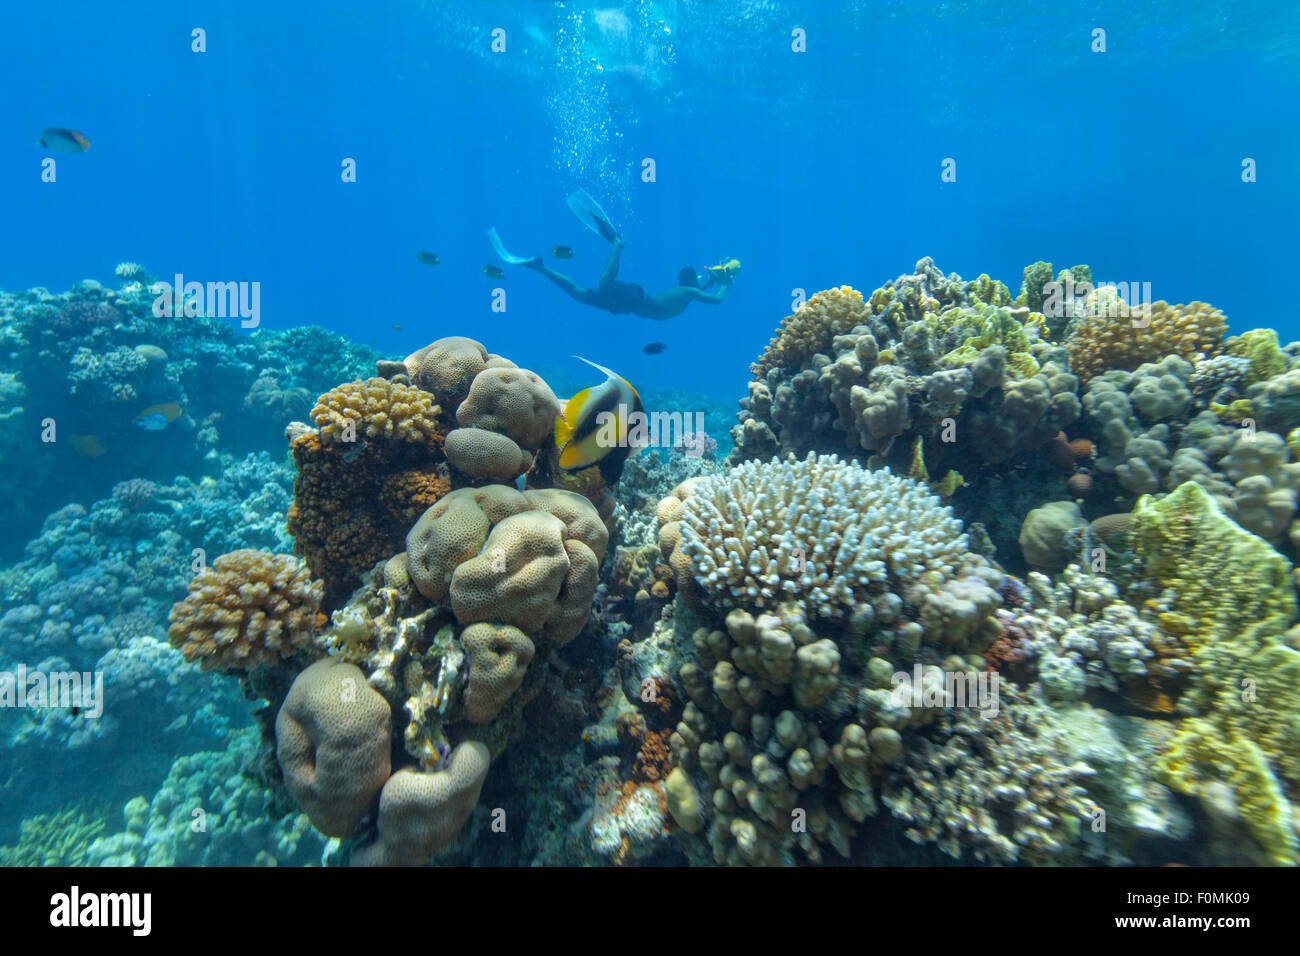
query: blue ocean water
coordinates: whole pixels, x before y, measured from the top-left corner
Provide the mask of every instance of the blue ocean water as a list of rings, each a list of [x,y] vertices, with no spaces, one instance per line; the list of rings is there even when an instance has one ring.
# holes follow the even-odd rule
[[[1102,3],[716,2],[402,2],[389,5],[138,2],[123,8],[64,0],[16,7],[0,46],[7,99],[0,216],[20,230],[0,265],[0,286],[64,288],[130,257],[159,273],[261,281],[264,324],[275,329],[315,322],[399,355],[454,327],[558,364],[577,351],[651,386],[690,383],[723,399],[742,394],[748,367],[800,288],[810,291],[844,283],[870,289],[925,257],[968,278],[985,272],[1014,286],[1030,261],[1089,262],[1099,278],[1151,281],[1155,298],[1211,301],[1242,327],[1279,323],[1274,283],[1287,272],[1300,205],[1295,173],[1300,13],[1289,3]],[[571,244],[573,276],[595,280],[606,246],[568,213],[563,198],[582,186],[602,203],[627,237],[622,275],[651,289],[672,285],[679,269],[739,256],[747,271],[724,308],[697,307],[666,323],[586,310],[532,275],[509,276],[507,312],[491,313],[486,227],[495,224],[509,248],[529,255]],[[35,137],[47,125],[82,129],[94,146],[62,165],[57,186],[41,183]],[[417,250],[437,251],[445,265],[431,270],[414,259]],[[1258,182],[1241,182],[1243,158],[1258,161]],[[343,158],[357,160],[357,182],[340,182]],[[206,29],[207,52],[190,52],[193,28]],[[957,160],[957,182],[940,182],[943,159]],[[793,28],[807,31],[807,53],[791,52]],[[1106,30],[1106,52],[1091,53],[1093,29]],[[493,29],[505,30],[505,53],[491,51]],[[656,182],[641,181],[643,159],[654,159]],[[639,351],[650,340],[669,344],[659,357]]]
[[[73,713],[0,713],[0,863],[338,863],[338,842],[248,769],[266,756],[254,711],[260,699],[279,707],[293,674],[267,687],[185,665],[167,643],[168,612],[206,560],[240,549],[307,553],[290,508],[308,464],[287,455],[283,426],[306,415],[317,395],[445,336],[468,336],[545,377],[561,401],[595,380],[578,355],[618,371],[653,405],[708,409],[707,429],[723,443],[773,329],[815,291],[850,285],[866,294],[931,257],[942,272],[1001,280],[1015,297],[1025,265],[1089,263],[1096,279],[1150,284],[1153,300],[1209,302],[1226,314],[1230,332],[1272,327],[1283,345],[1300,334],[1287,297],[1300,218],[1300,7],[1279,2],[889,2],[745,0],[433,0],[382,4],[36,0],[7,11],[0,35],[0,218],[10,234],[0,261],[4,355],[24,355],[25,367],[0,367],[1,427],[20,420],[31,443],[49,400],[62,429],[57,466],[44,457],[25,482],[21,454],[0,454],[16,497],[10,539],[0,543],[0,668],[104,673],[110,695],[102,724]],[[542,746],[488,780],[488,797],[523,813],[535,795],[523,778],[554,783],[592,835],[585,859],[560,848],[562,824],[512,851],[511,863],[736,861],[676,846],[628,847],[631,811],[599,802],[622,785],[589,769],[618,752],[625,725],[590,709],[595,684],[613,682],[626,634],[646,642],[669,591],[653,516],[657,501],[695,473],[679,451],[625,477],[590,627],[553,666],[556,684],[587,703],[590,728],[558,706],[557,732],[589,761],[570,781]],[[163,338],[114,338],[86,311],[56,318],[79,328],[61,343],[36,337],[52,292],[85,302],[121,286],[124,259],[165,281],[258,283],[263,331],[322,328],[338,337],[258,338],[235,318],[210,327],[159,326],[175,370],[121,373],[136,391],[118,407],[97,362]],[[565,203],[580,188],[599,202],[626,241],[619,278],[658,293],[676,285],[679,271],[737,258],[742,267],[722,304],[697,303],[664,322],[584,306],[536,273],[498,262],[486,233],[586,285],[595,285],[610,248]],[[1010,574],[1037,570],[1016,534],[1031,509],[1072,496],[1077,486],[1040,468],[1054,426],[1008,461],[949,462],[970,479],[952,505],[986,535]],[[1287,518],[1253,524],[1244,496],[1233,519],[1266,539],[1289,576],[1300,539],[1288,449],[1300,412],[1284,403],[1270,424],[1279,457],[1268,466]],[[1090,464],[1066,464],[1105,490],[1086,503],[1080,523],[1129,511],[1149,490]],[[1173,813],[1148,864],[1188,853],[1203,835]],[[889,832],[899,847],[869,862],[936,863],[925,840]],[[51,152],[36,143],[45,128],[77,129],[91,143],[84,153]],[[1222,395],[1208,386],[1171,415],[1170,455],[1193,415]],[[224,811],[211,842],[185,837],[191,804]],[[1101,420],[1083,417],[1063,437],[1101,446]],[[346,606],[356,572],[321,602],[322,620]],[[483,844],[455,849],[457,862],[499,862]],[[436,767],[461,739],[423,742]],[[1141,712],[1160,728],[1173,710],[1163,699]],[[905,463],[903,443],[865,451]],[[811,435],[832,417],[823,409],[803,423]],[[374,839],[373,805],[359,825]],[[77,845],[48,849],[51,832]]]

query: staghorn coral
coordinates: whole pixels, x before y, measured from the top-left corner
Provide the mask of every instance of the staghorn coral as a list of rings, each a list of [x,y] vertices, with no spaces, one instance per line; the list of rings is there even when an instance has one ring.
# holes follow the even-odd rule
[[[429,394],[419,389],[380,378],[371,379],[340,385],[320,396],[311,412],[311,419],[318,429],[322,444],[381,439],[419,444],[433,442],[438,436],[437,416],[440,410]]]
[[[218,556],[210,567],[199,572],[190,583],[187,598],[171,607],[169,639],[188,661],[198,661],[204,670],[241,671],[274,665],[281,660],[314,653],[313,634],[326,623],[319,609],[323,588],[294,557],[244,549]]]

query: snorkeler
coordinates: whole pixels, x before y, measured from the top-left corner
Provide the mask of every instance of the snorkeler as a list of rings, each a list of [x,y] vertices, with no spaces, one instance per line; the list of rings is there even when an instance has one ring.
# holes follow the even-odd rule
[[[508,264],[522,265],[544,275],[578,302],[617,314],[630,313],[651,319],[664,320],[678,315],[692,302],[718,304],[725,300],[735,275],[741,270],[739,262],[733,259],[709,270],[708,282],[702,282],[693,267],[685,267],[678,273],[678,286],[651,295],[639,284],[618,281],[618,276],[623,240],[594,201],[580,189],[569,200],[569,204],[582,221],[613,245],[597,286],[593,288],[580,286],[567,276],[545,266],[541,256],[526,258],[513,255],[505,250],[494,228],[488,230],[489,238],[499,257]],[[719,286],[719,292],[707,291],[709,284]]]
[[[519,264],[543,274],[578,302],[600,308],[615,314],[630,313],[651,319],[666,320],[679,314],[693,301],[718,304],[725,299],[730,289],[730,282],[721,282],[720,291],[710,292],[702,288],[694,269],[686,267],[679,274],[679,285],[658,293],[648,294],[641,285],[617,280],[623,239],[616,238],[597,286],[593,288],[580,286],[567,276],[545,266],[540,255]]]

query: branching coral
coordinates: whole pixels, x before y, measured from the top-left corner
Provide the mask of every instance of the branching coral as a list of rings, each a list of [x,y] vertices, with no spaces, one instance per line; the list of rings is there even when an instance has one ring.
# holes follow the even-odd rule
[[[1085,386],[1092,378],[1110,370],[1133,370],[1144,363],[1158,361],[1168,355],[1176,355],[1191,362],[1216,355],[1221,350],[1227,326],[1223,313],[1207,304],[1195,301],[1186,305],[1170,305],[1162,300],[1151,304],[1149,317],[1142,313],[1139,307],[1116,309],[1107,307],[1105,295],[1096,295],[1088,304],[1088,314],[1074,326],[1068,340],[1071,370]],[[1108,286],[1097,292],[1104,293]]]
[[[197,660],[205,670],[246,670],[273,665],[281,660],[314,653],[313,634],[326,623],[319,609],[323,587],[295,557],[244,549],[219,556],[190,582],[187,598],[173,606],[170,615],[169,641],[190,661]]]
[[[345,383],[320,396],[311,412],[311,419],[318,429],[323,444],[361,442],[367,439],[384,439],[401,442],[418,443],[433,441],[439,432],[436,420],[439,410],[432,396],[420,389],[379,378],[372,378],[362,382]]]

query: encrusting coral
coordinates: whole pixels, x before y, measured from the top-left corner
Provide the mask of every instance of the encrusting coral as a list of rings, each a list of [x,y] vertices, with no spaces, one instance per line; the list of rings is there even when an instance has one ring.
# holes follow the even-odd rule
[[[1157,764],[1157,771],[1172,788],[1196,795],[1208,779],[1232,786],[1246,825],[1275,863],[1294,863],[1298,848],[1291,807],[1283,789],[1300,785],[1300,745],[1294,729],[1300,722],[1300,652],[1285,643],[1282,636],[1296,616],[1296,597],[1290,562],[1225,516],[1207,491],[1189,481],[1159,501],[1144,496],[1135,508],[1129,535],[1143,566],[1139,594],[1145,589],[1157,607],[1159,626],[1189,649],[1195,667],[1189,688],[1179,702],[1179,710],[1196,716],[1182,723],[1173,743]]]
[[[186,599],[174,605],[170,613],[169,639],[188,661],[198,661],[204,670],[235,671],[272,666],[286,659],[316,653],[312,637],[327,621],[319,609],[323,588],[300,562],[292,556],[243,549],[220,556],[191,580]]]

